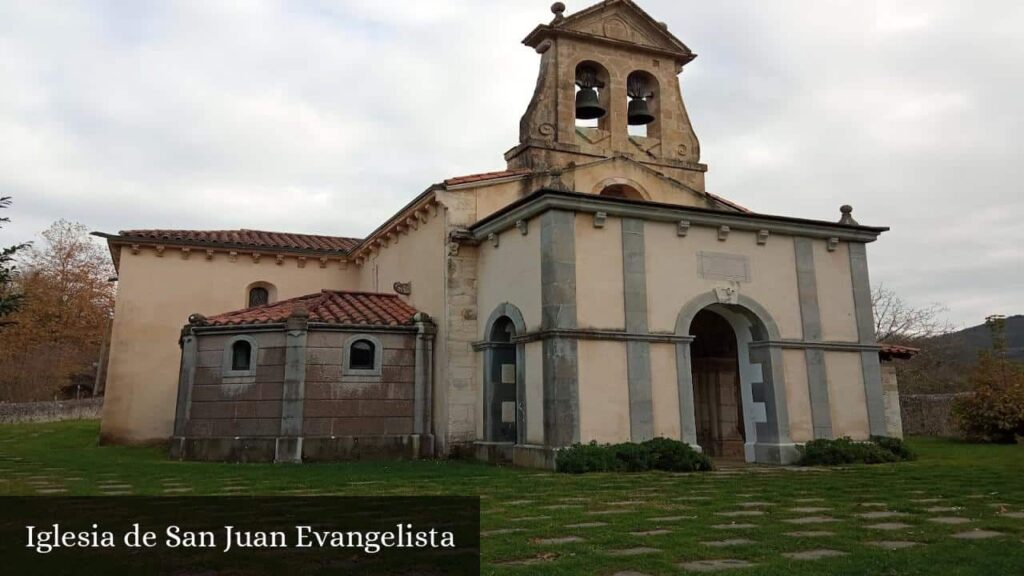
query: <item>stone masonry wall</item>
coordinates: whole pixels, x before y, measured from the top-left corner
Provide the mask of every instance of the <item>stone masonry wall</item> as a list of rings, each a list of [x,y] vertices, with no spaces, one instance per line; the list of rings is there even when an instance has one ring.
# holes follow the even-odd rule
[[[248,334],[257,341],[257,359],[255,376],[223,377],[224,350],[234,335],[206,335],[198,337],[198,359],[189,420],[186,434],[191,437],[272,437],[280,434],[281,420],[281,405],[285,358],[285,333],[281,332],[257,332]]]
[[[341,436],[413,434],[415,334],[366,333],[380,344],[381,370],[375,375],[346,375],[343,367],[345,343],[359,332],[332,332],[311,330],[308,335],[306,352],[305,397],[303,408],[303,436]],[[285,374],[285,336],[283,332],[256,332],[247,334],[258,342],[255,376],[223,376],[224,350],[235,335],[204,335],[198,337],[199,353],[187,435],[194,438],[213,437],[275,437],[281,434],[282,399]]]
[[[345,343],[358,333],[351,332],[324,332],[310,331],[307,343],[305,391],[303,421],[303,435],[308,436],[336,436],[412,434],[414,409],[415,336],[411,334],[392,334],[370,333],[382,345],[380,375],[345,375],[343,365]]]
[[[952,405],[958,394],[910,394],[900,396],[901,414],[904,434],[908,436],[914,435],[948,437],[959,437],[960,432],[952,417]]]

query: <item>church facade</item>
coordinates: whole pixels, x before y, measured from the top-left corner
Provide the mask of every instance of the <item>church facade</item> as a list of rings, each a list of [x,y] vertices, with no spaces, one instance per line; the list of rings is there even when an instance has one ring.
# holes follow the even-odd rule
[[[553,20],[534,29],[524,40],[541,58],[536,90],[520,123],[520,143],[505,153],[506,170],[452,178],[429,187],[364,239],[255,231],[131,230],[105,236],[120,274],[101,431],[105,442],[168,441],[176,458],[299,461],[380,456],[412,458],[470,453],[485,459],[551,468],[558,448],[579,442],[641,441],[660,436],[682,440],[712,455],[762,463],[792,463],[800,443],[817,438],[897,435],[874,336],[866,246],[887,229],[858,224],[847,205],[833,222],[755,213],[706,191],[699,145],[680,92],[679,75],[695,54],[631,0],[608,0],[570,15],[556,2]]]

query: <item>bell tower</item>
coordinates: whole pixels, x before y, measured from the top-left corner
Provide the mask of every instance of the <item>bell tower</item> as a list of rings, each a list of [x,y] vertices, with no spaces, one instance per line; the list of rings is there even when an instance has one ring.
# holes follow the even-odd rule
[[[534,29],[523,41],[541,55],[539,75],[533,97],[520,122],[520,143],[505,154],[509,168],[527,168],[538,171],[583,164],[615,156],[628,156],[703,193],[706,165],[699,163],[700,149],[683,102],[678,77],[684,66],[697,55],[668,31],[667,24],[656,21],[631,0],[606,0],[566,17],[563,2],[552,4],[553,20]]]

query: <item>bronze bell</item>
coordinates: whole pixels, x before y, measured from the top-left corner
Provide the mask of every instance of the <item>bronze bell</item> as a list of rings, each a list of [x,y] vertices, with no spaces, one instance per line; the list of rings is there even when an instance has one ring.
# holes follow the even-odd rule
[[[628,106],[628,112],[627,119],[629,125],[644,125],[649,124],[655,120],[648,107],[647,100],[640,98],[634,98],[629,101]]]
[[[601,106],[596,90],[593,88],[581,88],[576,94],[576,118],[585,120],[601,118],[606,114],[605,108]]]

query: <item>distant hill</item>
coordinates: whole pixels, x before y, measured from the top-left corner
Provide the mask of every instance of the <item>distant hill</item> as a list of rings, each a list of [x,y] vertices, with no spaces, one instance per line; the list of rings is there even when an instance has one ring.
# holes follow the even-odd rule
[[[987,325],[981,324],[955,332],[933,338],[932,343],[937,344],[957,344],[953,346],[941,346],[957,356],[959,360],[969,363],[975,360],[979,351],[991,349],[992,345],[991,332]],[[1006,318],[1005,325],[1006,340],[1008,356],[1017,361],[1024,362],[1024,315],[1015,315]]]

